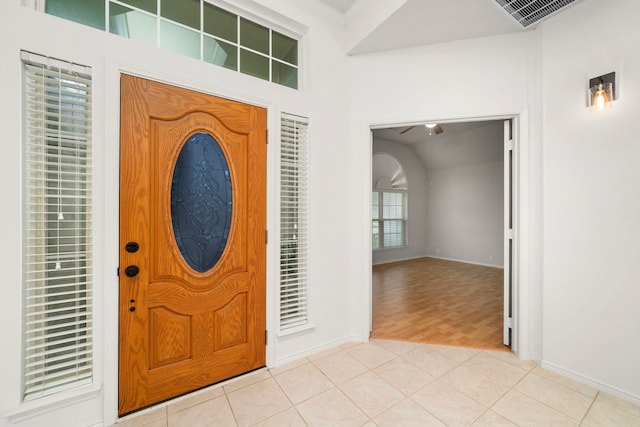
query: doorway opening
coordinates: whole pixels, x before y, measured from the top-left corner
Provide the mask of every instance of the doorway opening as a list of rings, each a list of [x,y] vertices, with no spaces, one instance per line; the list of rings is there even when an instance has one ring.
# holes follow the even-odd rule
[[[408,189],[405,222],[406,244],[400,247],[378,248],[372,243],[371,319],[370,337],[499,350],[513,350],[514,267],[517,263],[514,255],[515,205],[517,184],[514,151],[516,147],[516,117],[419,125],[372,126],[372,157],[379,153],[390,155],[402,165]],[[387,182],[382,175],[386,169],[372,164],[372,188],[375,193],[377,182]],[[372,242],[376,240],[376,218],[372,213],[373,228]]]

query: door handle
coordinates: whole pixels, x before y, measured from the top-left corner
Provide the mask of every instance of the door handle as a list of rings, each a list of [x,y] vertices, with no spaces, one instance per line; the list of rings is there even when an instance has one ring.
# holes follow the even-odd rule
[[[139,267],[134,265],[130,265],[125,268],[125,272],[126,276],[131,277],[135,277],[139,272]]]

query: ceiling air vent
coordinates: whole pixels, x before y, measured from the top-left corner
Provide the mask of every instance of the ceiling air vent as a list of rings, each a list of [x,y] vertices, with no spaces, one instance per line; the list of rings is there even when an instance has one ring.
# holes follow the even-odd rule
[[[578,0],[494,0],[506,13],[524,29],[554,14]]]

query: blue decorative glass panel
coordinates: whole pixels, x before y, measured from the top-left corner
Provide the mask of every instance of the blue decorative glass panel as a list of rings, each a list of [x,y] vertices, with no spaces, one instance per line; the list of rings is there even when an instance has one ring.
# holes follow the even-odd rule
[[[199,272],[205,272],[213,268],[221,256],[226,246],[231,225],[232,209],[232,189],[229,168],[223,152],[216,140],[210,134],[199,132],[190,137],[184,145],[177,159],[172,181],[171,196],[171,214],[174,233],[178,247],[183,257],[190,267]]]

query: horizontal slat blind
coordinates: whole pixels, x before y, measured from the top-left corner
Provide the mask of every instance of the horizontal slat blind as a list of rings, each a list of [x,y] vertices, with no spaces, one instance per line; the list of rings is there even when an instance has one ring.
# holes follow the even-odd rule
[[[87,74],[88,68],[23,52],[24,75],[23,86],[23,112],[24,122],[23,155],[23,350],[24,400],[30,400],[92,382],[92,287],[91,228],[91,78]]]
[[[404,246],[407,244],[407,202],[408,192],[404,191],[392,192],[374,191],[372,194],[372,230],[373,234],[372,239],[372,245],[374,249]]]
[[[308,322],[307,301],[308,223],[308,167],[309,163],[308,130],[308,119],[283,113],[281,121],[281,141],[280,228],[280,331],[304,325]]]

